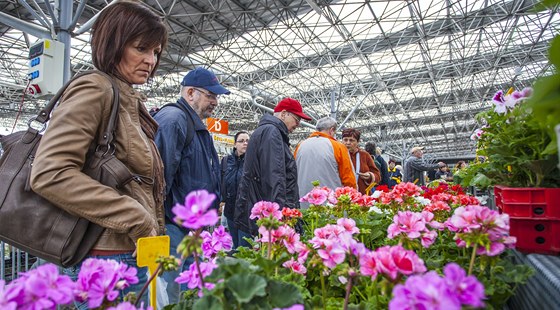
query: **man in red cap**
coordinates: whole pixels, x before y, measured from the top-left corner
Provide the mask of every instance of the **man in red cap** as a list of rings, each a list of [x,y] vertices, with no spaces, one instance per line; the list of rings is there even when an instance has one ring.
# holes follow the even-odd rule
[[[285,98],[276,105],[273,115],[264,115],[257,128],[252,135],[245,156],[245,162],[243,170],[243,176],[238,187],[238,197],[235,210],[235,223],[239,230],[239,246],[249,246],[243,237],[257,236],[258,228],[254,220],[249,219],[254,204],[260,201],[267,201],[279,203],[280,207],[299,208],[299,192],[297,182],[297,169],[295,160],[290,148],[288,135],[300,125],[301,119],[312,120],[309,116],[303,113],[302,106],[297,100],[290,98]]]

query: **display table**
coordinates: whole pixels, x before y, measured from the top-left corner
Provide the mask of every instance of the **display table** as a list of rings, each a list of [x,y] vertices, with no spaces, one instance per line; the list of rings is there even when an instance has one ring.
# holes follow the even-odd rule
[[[535,270],[535,274],[529,278],[527,284],[521,286],[516,290],[515,295],[510,298],[507,305],[509,309],[560,309],[560,299],[557,297],[560,296],[560,257],[551,255],[533,254],[524,254],[514,250],[514,259],[516,263],[522,263],[531,267]]]

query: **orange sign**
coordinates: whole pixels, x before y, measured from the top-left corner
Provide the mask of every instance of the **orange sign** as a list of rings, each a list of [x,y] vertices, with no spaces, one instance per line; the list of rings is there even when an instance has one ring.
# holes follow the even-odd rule
[[[210,118],[207,118],[207,127],[210,132],[220,133],[221,134],[228,135],[229,132],[228,127],[228,122],[224,120],[220,120],[213,118],[208,117]]]

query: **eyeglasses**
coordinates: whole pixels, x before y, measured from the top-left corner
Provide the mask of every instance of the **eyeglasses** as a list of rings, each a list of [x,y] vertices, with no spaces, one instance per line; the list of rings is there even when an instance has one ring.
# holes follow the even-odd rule
[[[202,93],[209,99],[214,100],[218,100],[220,97],[220,95],[212,93],[203,89],[198,88],[194,87],[192,88]]]
[[[237,141],[235,142],[237,143],[249,143],[249,139],[241,139]]]
[[[297,125],[299,126],[301,122],[301,118],[292,113],[288,112],[290,116],[292,116],[296,122]]]

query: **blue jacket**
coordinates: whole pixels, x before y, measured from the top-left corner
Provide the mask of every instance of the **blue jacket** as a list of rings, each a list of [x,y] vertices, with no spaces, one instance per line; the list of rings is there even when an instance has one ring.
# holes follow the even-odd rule
[[[226,166],[222,168],[222,201],[225,202],[224,210],[224,214],[228,220],[231,220],[233,225],[234,219],[234,213],[238,188],[243,172],[244,161],[245,154],[237,156],[234,148],[233,152],[225,158],[223,162]]]
[[[170,211],[177,203],[184,204],[186,195],[192,191],[204,189],[217,195],[213,207],[218,209],[220,198],[220,165],[217,153],[214,146],[212,138],[206,126],[185,99],[181,98],[176,102],[187,109],[189,116],[179,108],[171,106],[161,109],[154,117],[159,125],[155,140],[164,164],[164,171],[166,186],[166,199],[164,203],[166,215],[166,223],[173,223],[174,214]],[[190,144],[185,146],[188,128],[186,117],[192,117],[194,124],[195,134]]]

